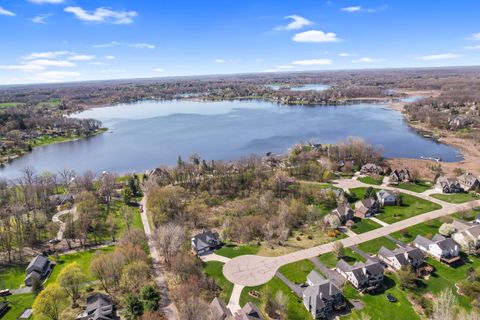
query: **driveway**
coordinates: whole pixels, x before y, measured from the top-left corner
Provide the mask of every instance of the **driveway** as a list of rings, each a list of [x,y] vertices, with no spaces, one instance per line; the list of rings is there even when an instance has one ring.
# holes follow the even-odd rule
[[[224,263],[225,263],[232,259],[213,253],[208,253],[210,254],[200,255],[199,258],[204,262],[216,261]]]
[[[283,265],[319,256],[320,255],[332,251],[333,246],[333,242],[298,251],[278,257],[265,257],[254,255],[246,255],[237,257],[227,262],[224,266],[223,271],[225,276],[230,282],[247,286],[256,286],[267,282],[273,278],[277,270]],[[441,204],[443,208],[419,215],[361,234],[340,240],[346,248],[355,245],[390,234],[423,222],[434,219],[460,211],[470,209],[474,207],[480,206],[480,200],[470,202],[462,204],[446,204],[442,201],[433,201],[433,198],[412,192],[417,197]],[[336,183],[342,186],[348,185],[349,187],[366,186],[365,184],[352,180],[345,180],[345,182]],[[408,193],[406,189],[400,191]]]
[[[297,297],[302,298],[303,290],[301,286],[291,281],[287,278],[279,271],[277,271],[276,274],[277,277],[281,280],[294,292]]]
[[[67,214],[71,214],[73,211],[73,220],[76,221],[78,217],[75,206],[73,209],[69,209],[57,212],[56,214],[52,216],[52,222],[56,223],[59,225],[59,229],[57,233],[57,240],[62,240],[66,228],[66,224],[62,221],[61,221],[60,217]]]
[[[337,271],[330,269],[321,262],[318,257],[312,257],[314,258],[310,258],[310,260],[320,272],[324,275],[338,287],[342,287],[346,280],[344,277],[340,275]]]

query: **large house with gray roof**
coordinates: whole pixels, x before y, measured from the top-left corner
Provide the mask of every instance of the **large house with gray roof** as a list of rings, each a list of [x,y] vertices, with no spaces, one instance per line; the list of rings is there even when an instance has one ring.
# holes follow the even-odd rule
[[[304,305],[312,315],[314,319],[326,318],[333,310],[339,310],[345,307],[346,303],[343,297],[341,290],[331,282],[325,279],[317,272],[313,270],[307,277],[307,284],[309,285],[303,292],[303,299]]]
[[[244,305],[239,311],[233,312],[227,307],[223,300],[216,298],[210,303],[210,309],[212,316],[212,320],[263,320],[261,313],[256,305],[250,302]]]
[[[412,177],[408,168],[403,168],[399,169],[393,169],[389,177],[389,183],[395,184],[398,183],[408,183],[412,181]]]
[[[480,247],[480,224],[476,224],[466,223],[460,221],[454,220],[453,224],[456,230],[456,232],[452,234],[452,239],[462,247],[467,249],[473,245],[476,249]]]
[[[358,290],[362,292],[365,291],[370,291],[374,290],[378,288],[382,285],[384,277],[384,268],[380,262],[374,261],[370,259],[365,262],[357,262],[353,265],[348,264],[345,260],[342,259],[337,263],[336,270],[345,278]]]
[[[378,213],[379,209],[379,205],[378,201],[373,198],[366,198],[368,199],[363,199],[355,203],[355,210],[354,214],[355,216],[363,219],[374,215]]]
[[[425,260],[425,256],[423,252],[418,248],[408,246],[404,247],[399,247],[393,250],[387,248],[382,246],[378,252],[377,257],[386,265],[395,270],[399,270],[403,267],[411,266],[415,268],[419,268],[424,264]]]
[[[218,233],[208,230],[194,236],[191,240],[192,249],[194,250],[196,254],[201,255],[209,252],[219,247],[222,243]]]
[[[458,179],[456,178],[449,177],[445,176],[441,176],[436,179],[435,189],[440,192],[445,193],[458,193],[462,191],[463,190]]]
[[[105,295],[97,293],[92,295],[87,298],[87,305],[85,311],[76,318],[76,320],[113,320],[117,319],[116,314],[115,304],[111,298]]]
[[[437,234],[431,240],[420,235],[419,234],[413,242],[413,245],[434,258],[440,261],[450,264],[460,260],[459,251],[459,245],[451,238],[447,238],[441,235]]]
[[[397,204],[397,196],[396,192],[390,190],[384,189],[382,189],[376,193],[379,204],[383,207],[384,206],[392,206]]]
[[[354,211],[349,204],[345,204],[339,206],[333,210],[331,211],[330,215],[334,215],[337,216],[342,224],[349,220],[353,220],[354,215]]]
[[[474,191],[480,188],[480,181],[478,177],[470,173],[465,173],[457,177],[457,179],[461,187],[465,192]]]
[[[361,167],[361,169],[360,173],[366,175],[381,175],[385,172],[384,171],[383,167],[380,166],[373,163],[367,163]]]
[[[52,262],[46,256],[42,255],[38,255],[32,259],[26,269],[25,286],[32,286],[33,282],[33,278],[42,281],[48,277],[53,267]]]

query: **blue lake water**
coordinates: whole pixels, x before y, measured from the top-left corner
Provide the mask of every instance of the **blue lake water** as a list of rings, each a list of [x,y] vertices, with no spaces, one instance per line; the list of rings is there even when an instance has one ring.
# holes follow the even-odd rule
[[[123,173],[135,171],[140,172],[161,165],[174,165],[179,154],[186,159],[191,153],[199,153],[204,159],[229,160],[252,154],[263,154],[267,152],[284,153],[295,143],[313,140],[322,143],[335,143],[351,136],[363,137],[369,143],[383,147],[385,156],[418,158],[422,156],[441,157],[445,161],[461,161],[455,148],[434,141],[417,134],[407,124],[400,113],[378,104],[362,104],[333,107],[288,106],[259,101],[231,101],[213,102],[171,101],[163,102],[149,101],[88,110],[74,116],[82,118],[97,118],[110,130],[103,134],[87,139],[35,148],[32,152],[12,162],[0,171],[0,176],[8,178],[18,177],[22,168],[32,166],[38,171],[49,171],[56,172],[65,168],[72,169],[79,173],[88,170],[97,172],[112,171]]]

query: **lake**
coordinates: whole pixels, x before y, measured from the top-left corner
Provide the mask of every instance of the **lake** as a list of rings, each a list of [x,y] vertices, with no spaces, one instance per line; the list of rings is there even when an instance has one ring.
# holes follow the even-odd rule
[[[289,106],[260,101],[226,101],[216,102],[170,101],[164,102],[148,101],[88,110],[74,116],[81,118],[97,118],[110,130],[103,134],[87,139],[40,147],[0,169],[0,177],[17,178],[24,166],[32,166],[38,171],[48,170],[54,172],[67,168],[72,169],[79,173],[89,170],[97,172],[114,171],[119,173],[142,172],[160,165],[174,165],[179,154],[185,159],[192,153],[199,153],[204,159],[229,160],[251,154],[284,153],[295,143],[313,140],[320,143],[335,143],[351,136],[360,136],[373,145],[383,146],[385,156],[418,158],[422,156],[441,157],[445,161],[457,161],[462,159],[455,148],[439,143],[419,135],[408,126],[400,113],[378,104],[362,104],[332,107]]]
[[[274,85],[268,85],[268,87],[274,90],[279,90],[282,88],[287,88],[292,91],[323,91],[328,89],[332,86],[324,84],[307,84],[295,86],[288,86],[276,84],[272,84]]]

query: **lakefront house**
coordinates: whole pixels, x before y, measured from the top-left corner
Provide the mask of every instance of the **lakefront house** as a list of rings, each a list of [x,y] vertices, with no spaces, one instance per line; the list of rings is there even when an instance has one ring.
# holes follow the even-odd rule
[[[438,177],[435,185],[435,189],[440,192],[445,193],[458,193],[462,191],[462,188],[458,179],[456,178],[449,177],[445,176],[441,176],[439,177]]]
[[[385,172],[384,171],[383,167],[380,166],[373,163],[367,163],[361,167],[360,173],[364,175],[381,175]]]
[[[413,181],[412,177],[408,168],[401,168],[399,169],[394,169],[391,173],[389,177],[389,183],[395,184],[400,183],[408,183]]]

